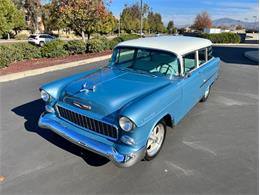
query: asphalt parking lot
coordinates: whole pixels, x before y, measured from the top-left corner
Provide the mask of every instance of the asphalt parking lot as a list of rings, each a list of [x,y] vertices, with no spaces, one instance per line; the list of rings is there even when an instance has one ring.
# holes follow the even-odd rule
[[[8,82],[1,84],[1,102],[0,161],[0,174],[6,178],[0,185],[1,194],[132,194],[200,194],[258,194],[258,77],[259,65],[248,60],[242,54],[249,48],[234,47],[215,47],[215,56],[220,56],[222,60],[220,76],[213,88],[211,95],[206,103],[200,103],[173,129],[168,129],[165,145],[157,158],[149,162],[143,161],[130,168],[123,169],[116,167],[105,158],[84,150],[74,145],[48,130],[40,129],[37,125],[38,117],[44,108],[43,103],[39,98],[38,88],[44,83],[82,71],[90,67],[89,65],[44,74]]]

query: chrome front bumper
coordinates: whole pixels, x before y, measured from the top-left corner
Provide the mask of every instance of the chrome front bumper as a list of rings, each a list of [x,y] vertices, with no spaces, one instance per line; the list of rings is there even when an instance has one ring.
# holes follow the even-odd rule
[[[137,151],[132,153],[126,154],[122,154],[118,152],[117,151],[114,147],[103,143],[85,136],[77,132],[72,130],[72,127],[70,128],[71,125],[69,124],[65,126],[62,124],[57,120],[54,120],[50,118],[52,117],[47,117],[48,113],[42,113],[42,114],[39,119],[38,125],[42,128],[46,128],[51,130],[66,139],[73,143],[93,152],[101,155],[106,157],[111,160],[114,164],[120,167],[129,167],[140,161],[144,158],[145,152],[145,147],[143,147]]]

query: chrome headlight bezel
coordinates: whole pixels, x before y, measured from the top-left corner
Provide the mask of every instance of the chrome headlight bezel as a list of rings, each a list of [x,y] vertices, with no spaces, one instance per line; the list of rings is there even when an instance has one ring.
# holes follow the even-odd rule
[[[41,99],[46,102],[48,102],[51,98],[51,96],[44,90],[42,90],[40,91],[41,95]]]
[[[127,132],[128,132],[134,129],[136,125],[135,124],[132,120],[127,117],[123,116],[122,115],[119,119],[119,125],[121,129]]]

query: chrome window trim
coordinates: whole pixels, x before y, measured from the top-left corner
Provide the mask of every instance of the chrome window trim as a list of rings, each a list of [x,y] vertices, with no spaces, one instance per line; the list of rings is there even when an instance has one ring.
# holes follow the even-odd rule
[[[213,55],[212,58],[208,60],[208,48],[213,46],[211,45],[206,47],[205,47],[189,52],[184,54],[180,56],[178,56],[180,59],[180,63],[182,72],[181,73],[182,77],[186,76],[185,75],[184,69],[183,56],[187,55],[188,54],[196,52],[196,68],[193,69],[186,73],[187,75],[187,73],[191,73],[196,70],[203,66],[207,63],[211,61],[211,60],[215,58]],[[198,51],[202,49],[206,49],[206,60],[203,64],[199,65],[199,60]]]
[[[184,74],[191,73],[192,72],[198,68],[197,63],[198,65],[197,58],[197,50],[193,50],[193,51],[186,53],[182,55],[182,61],[183,73],[184,77],[186,75]],[[187,55],[193,53],[195,53],[195,61],[196,65],[195,68],[194,68],[188,72],[187,73],[183,72],[185,71],[184,65],[183,61],[184,63],[184,58],[183,58],[186,54]]]
[[[178,54],[168,50],[160,49],[151,48],[147,47],[137,46],[117,45],[113,50],[111,58],[111,62],[111,66],[116,66],[112,61],[116,59],[116,53],[114,53],[115,50],[121,48],[125,48],[142,49],[146,49],[151,50],[160,51],[168,53],[175,55],[178,61],[178,64],[179,68],[177,69],[180,69],[179,76],[173,74],[169,76],[169,78],[182,76],[182,68],[183,70],[182,63],[182,55],[178,55]]]
[[[206,63],[208,61],[207,52],[207,48],[209,47],[206,47],[202,48],[196,51],[198,51],[198,62],[199,66],[198,64],[199,67]],[[205,62],[201,64],[199,64],[199,51],[201,50],[205,50]]]

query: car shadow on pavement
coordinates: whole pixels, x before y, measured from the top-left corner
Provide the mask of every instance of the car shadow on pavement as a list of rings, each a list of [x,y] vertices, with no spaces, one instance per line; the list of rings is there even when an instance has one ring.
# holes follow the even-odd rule
[[[242,65],[251,65],[256,66],[260,65],[256,62],[252,61],[245,57],[244,53],[248,51],[257,51],[260,49],[256,48],[238,47],[226,46],[228,47],[222,46],[214,46],[213,49],[213,56],[218,57],[224,62],[227,63]]]
[[[43,129],[38,126],[38,120],[40,116],[41,113],[45,110],[44,107],[44,102],[40,99],[27,103],[12,109],[13,112],[18,115],[24,117],[26,120],[24,124],[25,128],[27,131],[36,133],[48,141],[64,150],[65,150],[73,154],[83,158],[84,161],[88,164],[92,166],[100,166],[104,165],[110,161],[106,158],[92,152],[84,149],[70,142],[58,135],[47,129]]]

